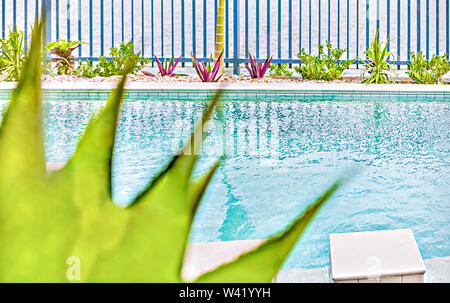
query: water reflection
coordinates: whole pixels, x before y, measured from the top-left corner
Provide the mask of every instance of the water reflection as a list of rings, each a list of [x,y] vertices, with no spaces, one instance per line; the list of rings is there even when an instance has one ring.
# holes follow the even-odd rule
[[[361,173],[326,205],[314,221],[287,262],[285,266],[315,267],[328,265],[327,235],[332,232],[344,232],[381,229],[412,228],[424,258],[450,255],[450,138],[450,103],[433,101],[347,101],[331,100],[303,102],[287,98],[269,101],[248,99],[224,102],[223,119],[218,114],[214,118],[210,134],[204,142],[204,152],[194,174],[204,173],[211,164],[225,152],[226,160],[214,178],[195,219],[191,236],[193,242],[258,238],[266,237],[281,230],[308,205],[347,167],[357,165],[361,167]],[[113,167],[114,196],[117,203],[124,205],[144,187],[182,145],[193,129],[194,122],[199,121],[205,102],[186,100],[179,101],[151,99],[125,102],[118,127]],[[104,103],[99,101],[71,101],[46,102],[46,153],[49,161],[66,161],[73,152],[77,139],[91,117]]]

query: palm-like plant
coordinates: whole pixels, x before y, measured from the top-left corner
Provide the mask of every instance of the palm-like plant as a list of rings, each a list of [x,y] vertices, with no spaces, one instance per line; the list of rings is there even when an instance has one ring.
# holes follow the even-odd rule
[[[220,165],[220,160],[202,177],[193,180],[192,176],[205,132],[206,122],[210,119],[221,96],[220,91],[211,101],[189,142],[125,209],[115,205],[112,200],[111,166],[117,126],[124,92],[125,74],[101,111],[90,122],[73,155],[64,168],[52,173],[46,171],[43,139],[41,89],[41,34],[42,26],[38,26],[32,37],[31,51],[24,67],[27,71],[22,76],[4,116],[0,128],[0,239],[0,282],[67,282],[68,262],[75,265],[77,259],[81,265],[79,273],[71,276],[82,281],[109,282],[182,282],[181,271],[190,229],[197,209],[211,179]],[[267,240],[258,247],[234,260],[200,276],[195,282],[270,282],[307,226],[325,202],[339,186],[338,181],[283,232]],[[135,68],[132,64],[127,66],[127,73]]]
[[[50,48],[50,54],[57,55],[59,58],[53,58],[52,62],[56,63],[55,66],[58,75],[67,74],[71,74],[74,70],[74,63],[75,57],[71,55],[74,51],[84,43],[80,41],[67,41],[63,39],[59,39],[58,41],[52,43],[47,47]]]
[[[392,66],[389,62],[390,58],[394,59],[394,55],[392,52],[388,52],[387,48],[390,42],[388,37],[386,43],[382,43],[379,38],[379,34],[377,30],[375,38],[371,43],[369,48],[364,53],[366,56],[366,58],[360,58],[366,68],[361,75],[362,83],[371,84],[371,83],[380,84],[393,83],[394,79],[392,74],[393,70]]]

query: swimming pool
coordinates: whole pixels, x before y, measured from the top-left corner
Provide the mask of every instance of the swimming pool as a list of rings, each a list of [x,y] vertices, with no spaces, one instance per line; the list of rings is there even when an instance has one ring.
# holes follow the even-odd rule
[[[198,211],[191,235],[191,242],[219,241],[263,238],[281,230],[348,168],[357,168],[358,172],[323,208],[291,254],[284,267],[314,268],[328,265],[328,233],[405,228],[412,228],[423,258],[450,256],[450,100],[419,99],[400,101],[374,100],[306,99],[281,97],[265,100],[255,100],[252,96],[223,102],[223,113],[215,115],[210,134],[204,143],[204,153],[195,172],[202,173],[225,151],[226,159],[215,176]],[[162,168],[190,134],[194,123],[200,116],[206,103],[194,99],[164,100],[155,97],[142,100],[127,100],[124,105],[119,124],[113,169],[114,194],[117,202],[123,206]],[[48,162],[66,161],[74,150],[77,138],[94,112],[103,105],[104,101],[84,99],[47,101],[45,106],[46,128],[45,140]],[[1,101],[0,105],[3,110],[7,101]]]

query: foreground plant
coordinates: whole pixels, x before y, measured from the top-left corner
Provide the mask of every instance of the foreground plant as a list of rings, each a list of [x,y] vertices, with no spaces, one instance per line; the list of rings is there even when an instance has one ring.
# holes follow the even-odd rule
[[[202,62],[198,61],[194,54],[191,53],[191,56],[194,68],[196,71],[199,77],[202,82],[218,82],[222,76],[223,75],[219,73],[221,58],[223,55],[223,50],[218,59],[213,65],[212,60],[212,56],[210,56],[209,60],[206,64]]]
[[[249,51],[249,55],[250,65],[246,63],[245,64],[246,69],[249,71],[250,76],[252,79],[263,78],[272,61],[272,57],[269,56],[265,61],[263,64],[262,61],[258,62],[257,61],[254,56],[253,57]]]
[[[292,76],[294,72],[290,72],[288,69],[288,64],[284,63],[285,64],[270,64],[269,72],[270,76],[275,77],[283,76],[288,77]]]
[[[382,43],[379,37],[379,33],[377,32],[374,39],[371,43],[369,49],[364,52],[367,58],[360,58],[360,62],[361,60],[365,66],[365,69],[361,75],[362,83],[369,84],[385,84],[394,82],[392,65],[389,63],[390,59],[394,60],[394,55],[392,52],[388,52],[387,49],[390,42],[388,38],[386,43]]]
[[[57,75],[67,75],[71,74],[74,70],[74,62],[75,58],[72,54],[74,50],[75,50],[84,43],[80,41],[67,41],[63,39],[60,39],[52,44],[51,47],[50,54],[57,55],[59,58],[52,58],[52,62],[56,63],[54,68],[57,70]]]
[[[159,72],[161,76],[168,76],[172,77],[177,75],[173,72],[179,62],[181,58],[181,55],[175,62],[173,54],[171,58],[168,62],[164,59],[164,63],[161,63],[159,59],[155,55],[155,60],[159,69]],[[142,70],[143,75],[151,76],[155,76],[155,75],[147,71]]]
[[[410,61],[407,67],[408,71],[406,72],[409,76],[415,83],[422,84],[437,84],[441,81],[443,76],[450,71],[450,63],[447,58],[447,54],[441,55],[441,56],[433,54],[431,59],[429,60],[426,59],[421,51],[416,53],[410,50]]]
[[[327,53],[325,53],[323,45],[318,45],[319,53],[318,55],[313,55],[309,54],[302,48],[301,52],[296,56],[301,60],[301,65],[295,67],[296,72],[300,74],[304,80],[318,80],[331,81],[343,79],[342,75],[347,68],[357,60],[341,60],[342,55],[346,52],[346,49],[333,48],[330,42],[326,40]]]
[[[207,125],[221,96],[220,91],[211,101],[188,143],[126,208],[118,207],[112,200],[112,159],[116,133],[126,78],[125,74],[101,111],[90,122],[80,140],[73,156],[62,170],[47,174],[44,149],[40,74],[41,70],[40,44],[42,25],[33,33],[30,55],[24,67],[27,71],[14,91],[0,127],[0,239],[0,282],[66,282],[70,280],[96,282],[182,282],[181,272],[190,230],[196,211],[211,179],[220,165],[220,161],[216,162],[204,176],[193,179],[192,175]],[[294,221],[286,230],[267,240],[257,248],[199,277],[195,282],[270,282],[314,216],[339,186],[339,182],[330,187],[327,192]],[[125,71],[132,71],[135,66],[129,66]]]

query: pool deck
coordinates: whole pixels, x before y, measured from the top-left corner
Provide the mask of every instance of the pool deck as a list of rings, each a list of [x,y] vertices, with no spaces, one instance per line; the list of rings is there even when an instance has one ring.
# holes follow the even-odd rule
[[[242,253],[249,251],[261,244],[263,240],[240,240],[236,241],[227,241],[189,244],[186,254],[183,272],[184,279],[191,280],[203,273],[213,269],[222,264],[231,261]],[[300,268],[281,269],[276,277],[275,282],[282,283],[329,283],[329,267],[306,269]],[[425,280],[426,283],[450,283],[450,257],[445,257],[429,259],[424,261],[426,267]]]
[[[257,93],[284,94],[340,94],[351,95],[355,94],[392,95],[417,95],[450,96],[450,85],[428,85],[406,84],[372,84],[372,85],[348,83],[316,83],[312,82],[296,83],[253,83],[249,82],[225,83],[177,82],[170,83],[164,82],[159,83],[137,82],[130,82],[126,84],[126,89],[130,92],[160,94],[183,93],[211,93],[223,88],[226,93],[239,94],[253,94]],[[78,94],[86,92],[107,92],[116,86],[116,82],[95,82],[82,81],[78,82],[44,82],[42,86],[44,92],[55,93],[73,93]],[[17,84],[13,82],[0,82],[0,92],[7,93],[11,91]]]

